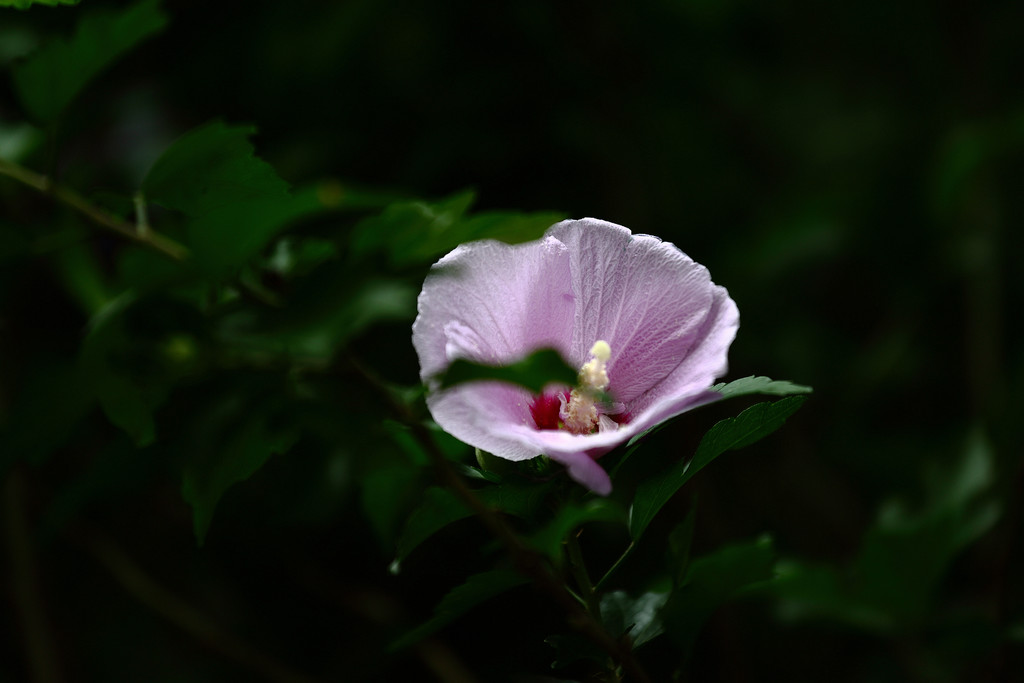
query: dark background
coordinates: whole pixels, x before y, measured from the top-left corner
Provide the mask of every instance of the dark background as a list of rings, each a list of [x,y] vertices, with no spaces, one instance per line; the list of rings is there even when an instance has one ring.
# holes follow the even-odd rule
[[[1024,414],[1019,225],[1024,217],[1024,61],[1019,43],[1024,11],[1019,3],[653,1],[619,6],[578,2],[165,2],[171,25],[100,77],[63,123],[61,164],[65,181],[86,191],[134,187],[158,153],[182,132],[211,119],[257,124],[256,151],[296,186],[326,180],[431,199],[474,187],[479,209],[549,210],[604,219],[672,241],[708,269],[739,305],[742,326],[731,353],[730,379],[758,373],[811,385],[816,393],[778,435],[710,467],[673,506],[680,514],[698,496],[697,551],[771,532],[781,555],[847,567],[884,501],[896,497],[918,506],[927,496],[926,471],[952,470],[969,443],[986,443],[994,463],[993,497],[1003,502],[1000,523],[952,563],[937,585],[933,610],[912,636],[881,636],[832,622],[785,621],[769,601],[742,602],[716,614],[698,645],[692,680],[1012,680],[1021,645],[993,646],[990,632],[1020,620],[1020,416]],[[392,555],[371,536],[343,458],[336,487],[310,499],[306,479],[329,471],[330,455],[299,452],[280,457],[225,497],[206,545],[197,550],[176,480],[141,464],[138,478],[54,523],[39,559],[45,602],[67,680],[248,680],[209,643],[183,634],[120,591],[77,525],[103,529],[173,593],[190,598],[261,650],[323,680],[430,680],[420,657],[381,650],[397,627],[423,618],[466,565],[478,561],[464,540],[485,538],[471,521],[454,526],[395,577],[386,572]],[[454,653],[484,681],[527,680],[506,672],[545,672],[548,646],[515,638],[523,623],[534,633],[558,629],[558,617],[522,588],[445,631],[427,650]],[[31,290],[5,296],[8,323],[46,314],[37,335],[53,348],[78,335],[85,321],[41,274]],[[20,475],[31,519],[49,520],[55,499],[91,463],[88,443],[81,442]],[[377,326],[355,342],[395,382],[415,384],[418,372],[407,323]],[[0,40],[14,56],[17,42],[70,30],[80,8],[0,10]],[[681,458],[713,421],[736,411],[715,407],[681,420],[648,449]],[[18,639],[5,638],[0,676],[19,681],[25,669]],[[981,617],[959,630],[943,630],[963,610]],[[6,84],[0,114],[15,119],[18,109]],[[662,550],[640,547],[634,573]],[[670,659],[664,645],[652,645],[651,660]]]

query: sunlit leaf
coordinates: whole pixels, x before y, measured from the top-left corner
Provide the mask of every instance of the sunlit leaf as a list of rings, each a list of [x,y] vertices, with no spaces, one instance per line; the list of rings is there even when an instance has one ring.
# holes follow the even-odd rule
[[[604,595],[600,603],[601,617],[605,626],[614,637],[619,638],[627,633],[635,649],[661,634],[665,630],[659,614],[669,598],[669,592],[646,592],[634,598],[624,591],[614,591]]]
[[[27,110],[40,122],[50,122],[59,115],[89,81],[131,48],[163,28],[168,20],[160,9],[158,0],[146,0],[120,12],[93,13],[85,16],[79,24],[73,37],[69,40],[56,39],[46,44],[13,69],[14,84]]]
[[[0,122],[0,158],[7,161],[19,163],[43,142],[45,137],[39,129],[26,122],[10,123]],[[0,34],[0,42],[4,39]]]
[[[751,376],[726,383],[722,383],[712,386],[711,390],[722,394],[724,399],[743,395],[756,394],[782,396],[810,393],[814,390],[810,387],[796,384],[786,381],[776,381],[763,376]]]
[[[512,383],[526,388],[535,393],[539,393],[549,384],[575,385],[578,372],[570,367],[556,350],[550,349],[541,349],[520,360],[506,365],[498,366],[478,363],[463,359],[457,359],[436,379],[442,389],[466,382],[491,380]]]
[[[759,403],[743,411],[736,418],[728,418],[717,423],[706,433],[692,459],[679,462],[668,470],[642,483],[638,487],[630,513],[630,533],[634,540],[639,538],[657,513],[687,481],[703,468],[724,452],[751,444],[778,429],[804,402],[804,396],[794,396],[773,402]]]
[[[289,237],[285,237],[276,243],[273,251],[266,261],[266,267],[286,277],[300,276],[306,274],[322,263],[337,256],[337,249],[333,242],[314,238],[297,239]]]
[[[431,619],[403,636],[391,644],[390,651],[400,650],[430,635],[481,603],[527,582],[526,578],[514,571],[499,569],[474,575],[448,593],[437,606]]]

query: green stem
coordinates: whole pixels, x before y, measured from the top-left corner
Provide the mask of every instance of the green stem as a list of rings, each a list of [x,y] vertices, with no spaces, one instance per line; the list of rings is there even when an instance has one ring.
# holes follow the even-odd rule
[[[405,403],[401,402],[383,381],[353,358],[349,358],[350,365],[367,383],[387,400],[395,414],[405,423],[428,455],[440,477],[451,489],[476,515],[487,528],[501,543],[519,571],[533,582],[535,588],[550,598],[565,611],[567,622],[584,636],[596,644],[616,662],[634,683],[650,683],[650,678],[633,656],[631,649],[614,639],[592,613],[582,607],[564,582],[553,573],[543,556],[526,546],[520,538],[495,511],[485,504],[465,483],[440,449],[430,432]]]
[[[569,562],[569,567],[575,581],[581,592],[588,610],[596,619],[600,619],[600,607],[595,589],[587,571],[578,539],[579,532],[570,534],[565,544]]]
[[[600,590],[617,570],[620,566],[632,553],[635,547],[635,542],[631,542],[610,568],[605,573],[595,586],[595,590]]]
[[[153,249],[175,260],[181,261],[187,258],[189,254],[188,249],[177,242],[146,227],[141,229],[91,203],[74,190],[55,183],[47,176],[35,172],[0,157],[0,173],[36,190],[75,210],[94,223],[132,241]]]

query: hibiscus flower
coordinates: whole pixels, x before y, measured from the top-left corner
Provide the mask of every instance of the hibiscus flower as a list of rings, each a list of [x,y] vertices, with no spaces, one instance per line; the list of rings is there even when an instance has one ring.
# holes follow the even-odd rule
[[[727,353],[739,325],[738,309],[724,288],[713,284],[708,271],[671,244],[649,235],[633,235],[627,228],[596,219],[566,220],[551,227],[539,241],[515,245],[486,240],[461,245],[437,262],[423,284],[412,339],[420,360],[421,377],[428,387],[427,405],[437,425],[460,440],[502,458],[517,461],[544,455],[566,466],[571,477],[602,496],[611,492],[611,481],[597,459],[620,444],[670,418],[721,397],[709,388],[727,369]],[[440,390],[435,379],[457,357],[492,365],[510,364],[541,348],[555,348],[580,374],[576,387],[549,386],[539,395],[505,382],[471,382]]]

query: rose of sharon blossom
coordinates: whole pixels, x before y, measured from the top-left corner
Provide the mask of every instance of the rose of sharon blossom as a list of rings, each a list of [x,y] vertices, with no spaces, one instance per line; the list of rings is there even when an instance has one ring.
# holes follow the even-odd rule
[[[572,366],[581,368],[577,387],[547,387],[541,395],[501,382],[468,382],[442,391],[431,385],[427,405],[438,426],[463,441],[502,458],[519,462],[542,454],[566,466],[572,478],[603,496],[611,492],[611,480],[595,459],[654,425],[719,397],[708,389],[727,369],[727,351],[738,329],[738,310],[725,289],[712,283],[708,271],[671,244],[649,235],[634,235],[625,227],[594,219],[564,221],[551,227],[540,241],[516,245],[485,240],[461,245],[435,264],[418,299],[418,315],[413,326],[413,340],[421,365],[421,378],[429,385],[456,357],[489,364],[508,364],[546,346],[558,350]]]

